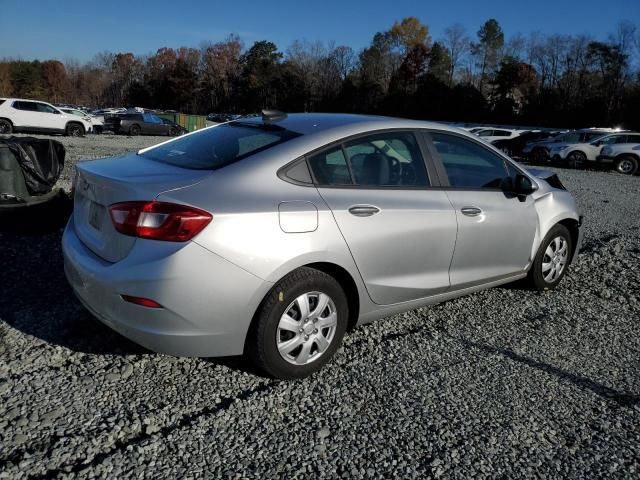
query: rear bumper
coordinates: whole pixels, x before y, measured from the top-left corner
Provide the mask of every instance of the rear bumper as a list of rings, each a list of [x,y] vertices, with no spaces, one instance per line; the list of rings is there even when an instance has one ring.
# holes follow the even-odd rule
[[[169,355],[202,357],[236,355],[243,353],[245,338],[253,315],[262,299],[272,285],[192,242],[179,246],[173,245],[171,253],[167,255],[153,248],[162,242],[138,241],[126,259],[113,264],[106,262],[91,252],[76,235],[72,217],[65,230],[62,243],[66,276],[76,295],[89,311],[102,322],[129,339],[151,350]],[[149,308],[123,301],[121,294],[150,298],[161,304],[164,308]]]

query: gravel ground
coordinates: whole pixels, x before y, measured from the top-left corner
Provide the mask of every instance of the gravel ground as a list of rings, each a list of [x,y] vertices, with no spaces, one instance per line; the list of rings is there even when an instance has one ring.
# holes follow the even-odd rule
[[[155,354],[138,347],[94,320],[74,298],[63,275],[60,245],[61,229],[70,204],[64,199],[28,217],[30,224],[18,226],[3,218],[0,245],[3,284],[0,293],[0,478],[197,478],[283,478],[306,477],[351,478],[638,478],[640,471],[640,219],[637,212],[640,180],[611,173],[561,170],[561,179],[576,196],[586,218],[584,251],[556,292],[536,293],[517,285],[493,289],[436,306],[390,317],[351,332],[333,362],[313,377],[297,382],[279,382],[259,376],[241,359],[185,359]],[[133,150],[163,139],[146,137],[132,138],[102,136],[63,140],[70,162]],[[68,188],[68,168],[60,184]]]

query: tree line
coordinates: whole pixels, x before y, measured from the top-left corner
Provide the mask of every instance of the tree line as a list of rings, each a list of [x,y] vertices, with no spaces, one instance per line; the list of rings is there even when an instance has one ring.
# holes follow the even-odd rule
[[[283,51],[268,40],[257,41],[247,48],[236,34],[224,41],[203,43],[200,47],[161,48],[151,55],[103,52],[87,63],[54,60],[30,61],[7,59],[0,61],[0,96],[14,96],[91,106],[139,106],[205,114],[211,112],[249,113],[265,108],[276,108],[286,111],[323,111],[368,113],[437,120],[506,123],[564,127],[621,125],[640,129],[640,32],[633,23],[623,20],[605,40],[585,35],[539,34],[518,34],[506,39],[498,20],[488,19],[473,36],[459,23],[446,28],[440,38],[432,39],[428,27],[415,17],[408,17],[394,23],[388,31],[376,32],[367,48],[357,51],[348,46],[322,42],[296,41]]]

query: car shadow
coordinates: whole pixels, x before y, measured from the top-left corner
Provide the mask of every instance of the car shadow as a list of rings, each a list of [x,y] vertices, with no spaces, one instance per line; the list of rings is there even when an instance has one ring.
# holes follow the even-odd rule
[[[565,370],[550,364],[526,356],[515,352],[509,348],[499,347],[477,342],[449,334],[446,330],[438,329],[443,333],[456,340],[470,350],[476,349],[489,354],[498,354],[510,360],[533,369],[539,370],[569,383],[582,390],[587,390],[605,400],[613,402],[621,407],[633,407],[640,404],[640,396],[633,393],[623,392],[602,384],[582,375]]]
[[[47,203],[0,214],[0,262],[3,282],[0,291],[0,321],[25,334],[39,339],[49,344],[63,347],[81,353],[107,355],[133,355],[156,354],[131,341],[101,323],[77,300],[64,274],[61,244],[62,232],[72,212],[72,200],[62,192]],[[244,356],[206,358],[202,360],[215,365],[220,365],[254,375],[264,377]],[[0,343],[4,341],[0,336]]]
[[[0,321],[26,334],[40,339],[50,344],[62,346],[82,353],[119,354],[139,354],[147,351],[103,325],[86,310],[75,297],[64,275],[61,245],[62,231],[72,211],[72,200],[63,192],[46,203],[0,213],[0,264],[2,268],[2,287],[0,291]]]

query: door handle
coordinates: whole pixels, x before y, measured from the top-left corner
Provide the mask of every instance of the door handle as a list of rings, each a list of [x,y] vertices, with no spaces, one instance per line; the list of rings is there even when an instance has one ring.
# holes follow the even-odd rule
[[[480,208],[474,207],[464,207],[462,208],[461,209],[461,213],[464,215],[472,217],[478,216],[478,215],[482,214],[482,210]]]
[[[377,207],[370,205],[355,205],[349,208],[349,213],[355,216],[362,217],[368,217],[373,215],[381,211]]]

